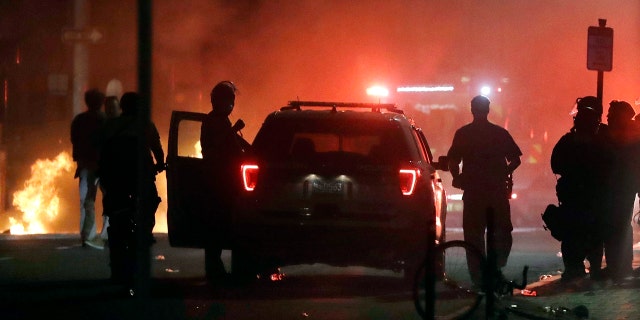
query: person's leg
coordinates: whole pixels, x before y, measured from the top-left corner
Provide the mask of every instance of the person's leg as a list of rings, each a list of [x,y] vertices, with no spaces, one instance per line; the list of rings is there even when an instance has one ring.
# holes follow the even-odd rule
[[[86,174],[86,170],[80,170],[78,175],[79,185],[79,205],[80,209],[79,226],[79,233],[81,238],[81,242],[84,247],[84,241],[88,240],[88,232],[85,233],[85,225],[86,213],[84,204],[86,199],[88,190]]]
[[[97,191],[97,187],[95,184],[95,177],[88,169],[81,169],[79,176],[80,206],[80,234],[83,242],[94,238],[96,233],[95,226],[95,200]]]
[[[109,225],[110,225],[108,216],[104,215],[103,214],[103,218],[102,229],[100,234],[100,238],[105,241],[108,240],[108,232],[107,232]]]
[[[485,234],[486,222],[482,207],[484,206],[481,200],[465,194],[463,200],[463,228],[464,240],[476,248],[483,254],[486,254],[485,239]],[[481,286],[482,284],[478,282],[482,277],[481,261],[468,257],[467,262],[470,274],[476,285]]]
[[[592,234],[589,238],[585,239],[583,243],[587,261],[589,262],[589,268],[590,278],[594,280],[603,280],[604,276],[602,267],[604,247],[604,243],[601,236],[596,234]]]
[[[508,199],[500,197],[494,200],[494,227],[493,238],[496,257],[496,267],[501,268],[505,267],[508,261],[513,242],[512,234],[513,228],[510,213],[510,205]]]
[[[607,274],[614,279],[621,279],[631,274],[632,270],[633,254],[633,232],[631,227],[628,223],[625,225],[621,225],[615,228],[615,231],[605,240],[605,253],[607,268]]]
[[[634,192],[624,192],[624,190],[620,192],[620,197],[617,203],[620,209],[616,213],[616,220],[612,232],[615,236],[609,246],[615,256],[616,267],[611,274],[613,280],[620,280],[632,274],[633,270],[633,229],[630,224],[633,214],[635,200],[636,196]],[[607,251],[607,266],[609,263],[609,256]]]
[[[575,236],[575,234],[571,232],[561,243],[561,250],[564,267],[564,271],[562,275],[562,281],[569,281],[586,276],[584,262],[583,263],[585,257],[581,248],[583,245],[582,240]]]
[[[103,200],[102,211],[102,227],[99,236],[103,241],[103,242],[107,240],[108,238],[108,234],[109,220],[104,207],[105,190],[101,182],[99,180],[97,186],[100,191]]]
[[[620,256],[621,254],[620,269],[620,276],[625,277],[631,275],[633,271],[633,229],[628,222],[625,227],[621,233],[623,236],[621,243]]]
[[[226,270],[223,262],[221,256],[222,248],[217,246],[210,246],[205,249],[205,274],[209,281],[215,282],[223,279],[226,274]]]
[[[143,200],[145,204],[146,208],[143,215],[144,219],[142,229],[146,236],[149,240],[150,244],[155,243],[155,239],[153,236],[153,230],[155,226],[155,214],[159,205],[161,201],[160,197],[158,195],[157,189],[153,181],[149,181],[147,185],[147,190],[146,199]]]
[[[108,226],[109,240],[109,257],[110,259],[109,264],[111,272],[111,278],[115,283],[124,284],[127,280],[125,253],[127,244],[121,229],[118,223]]]
[[[97,193],[98,186],[97,185],[97,179],[96,175],[94,171],[88,170],[87,175],[87,192],[84,204],[86,216],[85,217],[85,226],[89,231],[88,236],[88,240],[94,241],[96,237],[96,215],[95,204]]]

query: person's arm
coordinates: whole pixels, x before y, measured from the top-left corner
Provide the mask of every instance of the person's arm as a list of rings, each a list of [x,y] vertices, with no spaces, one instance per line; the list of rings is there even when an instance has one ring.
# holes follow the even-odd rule
[[[566,173],[565,167],[566,168],[565,164],[567,157],[568,152],[567,149],[567,137],[566,135],[560,138],[560,139],[553,148],[550,159],[550,165],[553,173],[556,174],[562,175]]]
[[[460,174],[460,169],[459,165],[462,160],[460,153],[460,140],[459,131],[456,131],[450,148],[447,153],[448,162],[449,170],[455,180]]]
[[[448,163],[449,169],[454,179],[458,177],[460,174],[460,167],[459,167],[461,160],[458,158],[450,157],[448,158],[449,162]]]
[[[459,134],[460,133],[456,132],[451,146],[447,154],[449,170],[453,178],[452,183],[453,187],[462,189],[462,182],[460,178],[460,164],[462,160],[459,149],[460,149],[460,139]]]
[[[154,156],[156,163],[156,169],[158,173],[164,170],[164,154],[161,143],[159,134],[157,129],[153,122],[150,122],[148,138],[149,147]]]
[[[512,157],[511,159],[507,159],[508,163],[507,170],[508,170],[508,174],[512,174],[521,164],[521,160],[519,156],[515,156],[517,157]]]
[[[79,135],[78,128],[78,119],[76,115],[72,121],[70,128],[70,140],[72,144],[72,159],[77,162],[77,151],[78,135]]]
[[[511,135],[507,133],[508,139],[509,141],[507,145],[508,146],[506,159],[507,161],[507,174],[509,175],[513,173],[521,164],[521,160],[522,152]]]

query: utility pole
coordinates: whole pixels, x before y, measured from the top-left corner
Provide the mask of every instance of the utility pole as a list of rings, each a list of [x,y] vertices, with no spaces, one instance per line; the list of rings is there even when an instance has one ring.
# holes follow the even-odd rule
[[[143,307],[138,310],[145,310],[148,305],[150,294],[150,279],[151,275],[150,248],[147,244],[149,240],[144,228],[147,219],[144,215],[148,213],[145,209],[153,206],[154,197],[145,183],[144,172],[145,167],[144,160],[149,153],[148,147],[138,146],[138,193],[141,197],[137,200],[140,205],[136,213],[135,220],[138,226],[137,235],[136,262],[137,268],[134,286],[138,303]],[[138,0],[138,88],[140,96],[139,109],[136,116],[138,136],[143,138],[146,129],[151,120],[151,111],[152,47],[152,0]],[[144,140],[140,138],[139,143]]]
[[[74,116],[82,112],[84,104],[83,99],[84,92],[86,89],[88,81],[88,53],[87,44],[83,41],[75,41],[73,45],[73,114]],[[89,7],[87,0],[74,0],[74,29],[79,30],[84,30],[87,26]]]

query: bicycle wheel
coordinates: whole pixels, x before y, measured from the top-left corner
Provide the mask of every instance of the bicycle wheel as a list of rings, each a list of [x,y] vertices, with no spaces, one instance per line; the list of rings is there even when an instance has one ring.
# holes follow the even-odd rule
[[[476,248],[461,240],[456,240],[437,245],[435,253],[435,266],[436,278],[434,292],[434,319],[464,319],[470,316],[477,308],[483,296],[472,280],[467,263],[468,258],[480,261],[481,266],[485,266],[485,258]],[[413,291],[414,302],[417,311],[423,319],[431,316],[425,313],[426,298],[425,281],[425,263],[423,263],[416,274]],[[476,283],[481,283],[481,279],[476,279]]]

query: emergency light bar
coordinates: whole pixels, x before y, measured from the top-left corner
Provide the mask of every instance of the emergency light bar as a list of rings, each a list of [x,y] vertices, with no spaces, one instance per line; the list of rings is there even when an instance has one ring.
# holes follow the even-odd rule
[[[397,92],[449,92],[454,90],[454,86],[408,86],[406,87],[399,87],[397,88]]]
[[[397,109],[395,105],[390,103],[385,104],[375,103],[361,103],[339,102],[306,101],[289,101],[287,106],[281,108],[280,111],[289,110],[301,110],[301,107],[326,107],[333,108],[334,112],[338,108],[361,108],[370,109],[375,112],[378,112],[383,109],[390,111],[390,112],[403,113],[402,110]]]

